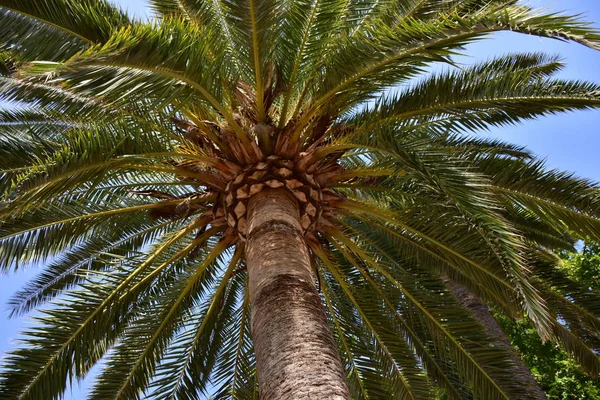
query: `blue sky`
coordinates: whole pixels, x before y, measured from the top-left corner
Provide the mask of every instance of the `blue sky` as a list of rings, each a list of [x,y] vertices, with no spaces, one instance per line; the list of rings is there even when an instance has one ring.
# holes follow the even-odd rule
[[[595,110],[549,116],[514,127],[495,129],[485,134],[510,142],[524,145],[538,155],[546,159],[549,167],[575,172],[579,176],[600,181],[600,110]],[[511,52],[522,52],[541,51],[560,54],[568,65],[560,74],[562,78],[588,80],[600,82],[600,51],[595,51],[579,45],[508,33],[502,33],[469,46],[466,53],[470,55],[461,61],[467,63]],[[16,275],[0,276],[0,355],[5,353],[11,347],[18,332],[28,323],[27,318],[13,319],[9,320],[6,304],[11,295],[30,278],[40,270],[31,268]],[[554,11],[567,11],[572,14],[585,13],[585,19],[594,22],[594,26],[600,30],[600,2],[596,0],[533,0],[528,2],[539,7],[546,7]],[[139,17],[148,17],[150,13],[145,0],[110,0],[120,5]],[[81,399],[87,385],[75,389],[66,395],[65,399]]]

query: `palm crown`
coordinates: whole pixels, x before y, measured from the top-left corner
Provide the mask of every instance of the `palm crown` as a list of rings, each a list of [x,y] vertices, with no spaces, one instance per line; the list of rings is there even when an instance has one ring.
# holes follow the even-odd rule
[[[298,222],[353,398],[431,398],[437,387],[451,398],[523,398],[522,390],[513,381],[504,349],[491,346],[489,334],[455,298],[448,281],[461,286],[513,318],[528,315],[544,338],[559,342],[592,376],[600,373],[599,297],[561,275],[551,250],[571,248],[575,236],[600,240],[600,201],[596,184],[556,171],[548,171],[524,149],[497,141],[467,138],[459,134],[558,112],[600,106],[600,85],[551,78],[562,65],[558,58],[542,54],[514,54],[416,79],[433,63],[449,63],[467,44],[493,31],[509,30],[600,46],[600,35],[574,17],[542,14],[512,0],[298,1],[270,0],[151,0],[158,18],[150,22],[135,21],[103,0],[0,0],[0,97],[23,102],[24,107],[3,109],[0,115],[0,184],[4,197],[0,210],[0,267],[11,271],[31,263],[45,263],[45,269],[11,300],[12,312],[17,316],[46,304],[21,344],[5,358],[0,391],[6,398],[58,398],[71,380],[81,378],[103,357],[108,360],[91,394],[96,398],[197,398],[213,388],[217,398],[250,399],[257,390],[246,269],[250,198],[273,189],[286,190],[298,205]]]

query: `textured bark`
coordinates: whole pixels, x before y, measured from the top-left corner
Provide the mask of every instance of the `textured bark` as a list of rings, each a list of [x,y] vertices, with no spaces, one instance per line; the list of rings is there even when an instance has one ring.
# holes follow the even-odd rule
[[[261,400],[312,399],[350,399],[345,376],[335,342],[331,334],[323,305],[316,289],[311,267],[308,249],[302,234],[297,200],[285,189],[267,189],[251,197],[248,208],[248,234],[246,248],[246,256],[249,278],[252,332]]]
[[[481,299],[469,292],[466,288],[447,278],[446,277],[445,281],[449,288],[458,299],[461,305],[470,310],[474,317],[484,326],[487,333],[494,339],[493,345],[497,347],[501,347],[505,349],[509,355],[509,360],[511,364],[511,374],[523,389],[523,395],[520,399],[535,400],[547,400],[546,395],[537,382],[528,367],[525,365],[518,352],[510,343],[509,339],[490,312],[489,309]]]

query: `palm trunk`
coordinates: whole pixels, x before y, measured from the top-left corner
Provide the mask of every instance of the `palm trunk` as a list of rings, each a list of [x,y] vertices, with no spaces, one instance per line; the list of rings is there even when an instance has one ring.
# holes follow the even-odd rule
[[[504,348],[509,356],[511,374],[523,389],[523,394],[522,399],[533,400],[547,400],[546,395],[537,382],[529,369],[525,364],[517,351],[510,343],[509,339],[493,316],[484,302],[478,297],[472,294],[469,290],[453,281],[446,277],[445,281],[448,286],[461,305],[470,310],[476,320],[480,322],[484,327],[487,334],[494,339],[493,346]]]
[[[246,256],[249,279],[252,333],[254,344],[261,400],[310,399],[350,399],[345,376],[335,342],[330,331],[324,308],[315,285],[307,246],[302,233],[299,218],[299,207],[296,199],[283,189],[263,191],[251,197],[248,206],[248,237],[246,245]]]

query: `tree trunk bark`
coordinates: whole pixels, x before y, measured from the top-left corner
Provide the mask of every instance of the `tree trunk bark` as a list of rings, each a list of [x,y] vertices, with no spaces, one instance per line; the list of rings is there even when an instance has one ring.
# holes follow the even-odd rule
[[[474,317],[484,326],[487,333],[494,339],[493,345],[497,347],[501,347],[505,349],[509,355],[509,360],[512,365],[510,369],[514,378],[520,385],[523,389],[523,395],[522,399],[533,400],[547,400],[546,394],[541,388],[526,365],[521,358],[518,352],[511,344],[508,337],[501,328],[489,310],[486,304],[478,297],[469,292],[466,288],[448,278],[443,279],[454,295],[464,307],[471,311]]]
[[[312,399],[350,399],[345,376],[341,363],[336,344],[330,331],[324,308],[315,285],[307,246],[303,236],[299,219],[299,206],[296,200],[286,189],[267,189],[251,197],[248,206],[248,233],[245,251],[249,277],[252,335],[254,344],[260,395],[261,400]]]

